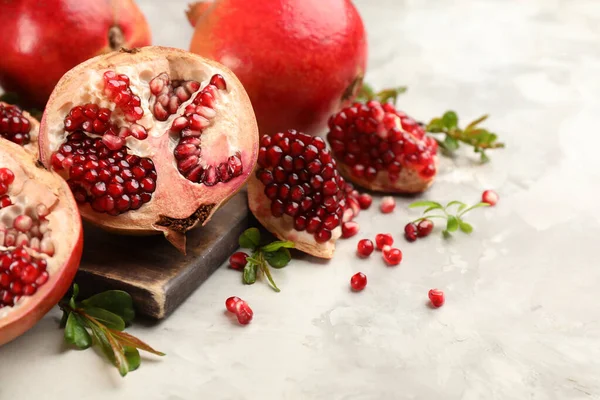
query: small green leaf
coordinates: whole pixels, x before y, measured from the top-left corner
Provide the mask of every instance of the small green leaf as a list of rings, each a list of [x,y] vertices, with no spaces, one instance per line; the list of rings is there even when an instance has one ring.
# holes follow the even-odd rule
[[[76,309],[77,308],[76,303],[76,299],[78,296],[79,292],[79,288],[77,284],[73,284],[72,295],[69,301],[69,305],[72,309]]]
[[[452,237],[451,233],[446,230],[443,230],[442,233],[444,238],[447,239],[451,238]]]
[[[445,127],[449,129],[456,128],[458,124],[458,117],[456,113],[452,111],[447,111],[442,117],[442,122],[444,126]]]
[[[266,253],[273,252],[277,251],[282,248],[294,248],[294,243],[290,241],[275,241],[265,246],[263,246],[261,250]]]
[[[481,163],[485,163],[489,162],[490,159],[489,158],[486,154],[485,151],[481,151],[480,154],[480,159]]]
[[[456,217],[451,215],[449,216],[448,217],[447,222],[446,231],[451,232],[453,232],[457,230],[458,228],[458,221]]]
[[[429,207],[432,209],[440,208],[444,208],[443,207],[440,203],[432,201],[419,201],[411,203],[408,207],[410,208]]]
[[[244,248],[255,249],[259,246],[260,242],[260,231],[256,228],[250,228],[245,231],[242,234],[239,238],[239,243],[240,247]]]
[[[61,308],[62,310],[62,315],[61,320],[59,326],[61,328],[65,328],[67,321],[68,318],[70,314],[70,312],[65,310]]]
[[[87,349],[92,345],[92,341],[90,336],[82,322],[74,312],[70,312],[65,327],[64,336],[67,343],[74,345],[79,349]]]
[[[433,133],[440,133],[444,132],[444,124],[441,118],[433,118],[426,127],[426,131]]]
[[[100,323],[111,329],[122,331],[125,327],[125,323],[123,319],[118,315],[104,309],[95,307],[89,307],[85,309],[85,313]]]
[[[451,201],[446,205],[446,209],[454,205],[460,205],[459,210],[463,209],[468,206],[464,203],[459,201]]]
[[[443,142],[444,144],[444,148],[451,152],[456,151],[459,147],[459,142],[454,138],[450,136],[446,136]]]
[[[138,349],[146,351],[156,355],[163,356],[166,355],[161,352],[154,349],[144,342],[137,338],[123,331],[119,332],[120,331],[111,331],[111,334],[115,337],[126,346],[134,347]]]
[[[401,94],[406,92],[407,91],[407,87],[398,87],[396,88],[386,89],[381,91],[378,93],[376,95],[380,103],[385,103],[391,100],[394,105],[397,101],[397,97]]]
[[[141,362],[139,351],[134,347],[127,346],[123,346],[124,354],[128,366],[129,372],[136,370],[140,366]]]
[[[133,319],[135,315],[133,307],[133,302],[131,296],[126,292],[118,290],[110,290],[95,295],[81,302],[81,304],[84,309],[93,308],[100,308],[111,312],[121,317],[126,324],[129,324]]]
[[[263,264],[261,264],[260,267],[263,272],[267,278],[268,281],[275,292],[280,292],[280,290],[275,283],[273,278],[267,265]]]
[[[115,357],[113,349],[108,340],[105,331],[96,324],[91,323],[90,326],[93,335],[96,343],[100,345],[100,347],[105,355],[111,363],[115,364]]]
[[[281,248],[275,252],[271,252],[264,254],[265,260],[274,268],[279,269],[284,267],[290,262],[291,258],[291,254],[287,248]]]
[[[461,220],[459,220],[459,226],[461,231],[465,233],[469,234],[473,231],[473,227],[468,223]]]
[[[246,284],[254,284],[256,281],[257,276],[258,266],[256,263],[248,261],[243,271],[243,282]]]
[[[437,206],[433,206],[428,208],[423,211],[423,214],[426,214],[431,211],[436,209],[440,209],[441,208]]]
[[[490,206],[490,204],[483,202],[481,202],[469,207],[461,212],[460,212],[458,216],[460,217],[470,211],[477,208],[486,207]]]
[[[126,376],[130,369],[125,356],[124,350],[122,346],[110,333],[111,332],[106,332],[106,337],[112,349],[114,356],[114,365],[118,368],[119,372],[122,377]]]
[[[464,131],[468,131],[475,127],[477,125],[484,121],[488,118],[488,115],[484,115],[482,116],[468,124],[465,128]]]
[[[370,85],[363,81],[361,88],[357,96],[357,100],[362,101],[368,101],[373,99],[375,95],[375,93],[373,89]]]

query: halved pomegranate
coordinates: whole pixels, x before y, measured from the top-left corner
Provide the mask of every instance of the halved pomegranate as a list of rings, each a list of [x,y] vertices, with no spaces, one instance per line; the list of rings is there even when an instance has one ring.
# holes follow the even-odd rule
[[[115,52],[86,61],[65,74],[51,95],[42,120],[40,134],[40,153],[43,164],[60,173],[69,183],[84,219],[112,231],[133,234],[163,233],[180,251],[185,251],[185,232],[199,224],[205,224],[219,207],[242,187],[255,166],[258,150],[258,135],[256,121],[247,94],[238,80],[228,69],[217,63],[181,50],[162,47],[147,47],[130,51]]]
[[[6,139],[23,147],[37,158],[38,156],[38,144],[39,122],[27,112],[14,105],[0,102],[0,137]]]
[[[282,133],[278,133],[272,137],[265,135],[261,137],[257,172],[249,179],[248,192],[250,209],[263,226],[280,239],[293,241],[297,249],[321,258],[332,258],[335,248],[335,242],[342,234],[341,223],[352,219],[360,210],[357,198],[358,194],[339,174],[336,164],[323,139],[292,130]]]
[[[329,118],[329,130],[327,137],[342,175],[358,185],[375,191],[405,193],[416,193],[424,191],[432,184],[437,171],[437,141],[425,135],[424,129],[412,119],[389,103],[382,104],[374,100],[365,104],[356,103]]]
[[[59,301],[68,289],[79,265],[82,251],[82,227],[75,201],[68,186],[61,177],[38,166],[36,160],[22,148],[5,140],[0,141],[0,345],[12,340],[30,328]]]

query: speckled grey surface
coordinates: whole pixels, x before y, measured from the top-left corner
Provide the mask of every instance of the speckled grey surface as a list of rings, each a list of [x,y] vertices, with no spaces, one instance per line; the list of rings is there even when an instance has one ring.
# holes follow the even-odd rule
[[[26,335],[0,349],[0,399],[66,398],[68,394],[79,399],[289,399],[343,400],[432,399],[600,399],[600,308],[598,304],[599,265],[596,257],[600,227],[596,204],[600,179],[600,135],[596,132],[600,108],[600,4],[595,0],[479,1],[358,0],[370,35],[369,81],[376,85],[406,84],[411,87],[399,105],[420,120],[452,107],[467,119],[491,112],[490,128],[500,132],[508,149],[491,153],[492,162],[484,167],[470,161],[468,151],[456,161],[442,159],[440,178],[425,198],[476,201],[484,188],[496,188],[502,199],[496,208],[474,212],[470,218],[476,232],[444,242],[439,235],[408,245],[399,233],[410,216],[405,206],[410,200],[400,198],[397,212],[390,217],[371,211],[360,215],[361,233],[340,244],[334,260],[321,264],[307,257],[274,274],[283,292],[275,294],[266,285],[242,286],[237,272],[221,267],[171,318],[156,326],[135,325],[130,331],[169,354],[163,359],[144,359],[141,369],[124,379],[92,351],[65,351],[54,311]],[[192,34],[183,17],[184,0],[164,2],[139,1],[152,22],[156,43],[186,47]],[[385,268],[378,254],[361,261],[352,254],[359,238],[390,230],[404,252],[404,262],[397,268]],[[241,328],[224,314],[223,300],[232,294],[245,298],[255,310],[255,321]],[[426,305],[428,289],[442,287],[448,296],[446,306],[434,311]],[[361,269],[370,279],[365,291],[358,294],[348,291],[349,276]]]

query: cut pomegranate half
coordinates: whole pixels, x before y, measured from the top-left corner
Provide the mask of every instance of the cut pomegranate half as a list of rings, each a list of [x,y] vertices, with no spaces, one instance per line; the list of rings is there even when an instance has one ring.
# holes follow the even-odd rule
[[[59,176],[40,167],[32,156],[19,146],[4,140],[0,140],[0,188],[2,195],[0,210],[0,345],[12,340],[30,328],[59,301],[68,289],[79,265],[82,251],[82,230],[80,218],[75,201],[67,184]]]
[[[86,61],[65,74],[52,94],[42,120],[40,135],[41,161],[48,167],[58,172],[68,181],[85,219],[109,230],[121,233],[142,234],[161,232],[181,251],[185,251],[185,232],[199,224],[204,225],[217,209],[243,186],[255,166],[258,150],[258,134],[256,122],[248,96],[239,81],[228,69],[217,63],[181,50],[161,47],[145,47],[140,49],[112,53]]]
[[[23,147],[28,151],[33,154],[35,158],[38,158],[38,144],[39,122],[27,112],[14,105],[0,102],[0,137],[4,138]]]
[[[356,184],[375,191],[405,193],[416,193],[424,191],[432,184],[437,171],[437,144],[433,138],[426,136],[422,127],[404,113],[395,109],[391,103],[382,104],[376,101],[370,101],[365,104],[356,103],[329,118],[329,130],[327,137],[342,175]]]
[[[283,133],[278,133],[272,137],[266,135],[261,138],[257,172],[250,178],[248,189],[250,209],[263,226],[282,240],[289,240],[295,243],[297,249],[321,258],[332,258],[335,248],[335,242],[342,234],[342,223],[352,219],[360,210],[357,199],[358,193],[339,174],[336,164],[323,139],[291,130]],[[356,208],[351,207],[351,203],[355,204]]]

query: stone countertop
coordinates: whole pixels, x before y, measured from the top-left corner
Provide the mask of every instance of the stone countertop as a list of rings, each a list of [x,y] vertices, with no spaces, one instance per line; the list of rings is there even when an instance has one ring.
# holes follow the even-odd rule
[[[490,152],[492,162],[480,166],[468,150],[455,160],[443,158],[437,183],[423,197],[428,199],[477,201],[483,189],[494,188],[502,197],[497,207],[473,212],[468,219],[476,228],[472,235],[457,234],[453,240],[443,240],[438,233],[410,245],[401,238],[402,227],[414,214],[405,208],[412,199],[400,198],[396,213],[384,216],[374,207],[357,218],[362,230],[355,238],[340,242],[335,258],[327,264],[305,256],[274,275],[283,292],[276,294],[264,283],[242,286],[238,272],[222,267],[167,321],[154,325],[137,322],[129,331],[168,354],[166,358],[144,357],[141,368],[125,378],[93,351],[66,351],[58,324],[59,312],[55,309],[27,334],[0,349],[0,399],[64,398],[173,400],[184,399],[312,399],[316,400],[459,399],[600,399],[600,308],[597,300],[600,274],[595,251],[600,233],[596,196],[600,193],[600,135],[592,128],[598,124],[600,105],[600,8],[596,0],[472,1],[360,0],[358,4],[369,32],[370,48],[368,81],[377,87],[406,84],[411,88],[399,101],[400,108],[423,120],[451,108],[466,120],[490,112],[489,128],[498,132],[508,148]],[[139,0],[153,27],[155,43],[186,48],[192,33],[183,16],[186,1]],[[386,268],[378,253],[363,261],[353,255],[358,239],[391,230],[405,257],[400,267]],[[247,300],[256,314],[250,326],[240,327],[224,314],[224,300],[235,294]],[[427,291],[435,286],[446,290],[446,306],[435,310],[427,306]],[[347,282],[357,270],[368,274],[369,284],[362,293],[351,293]]]

